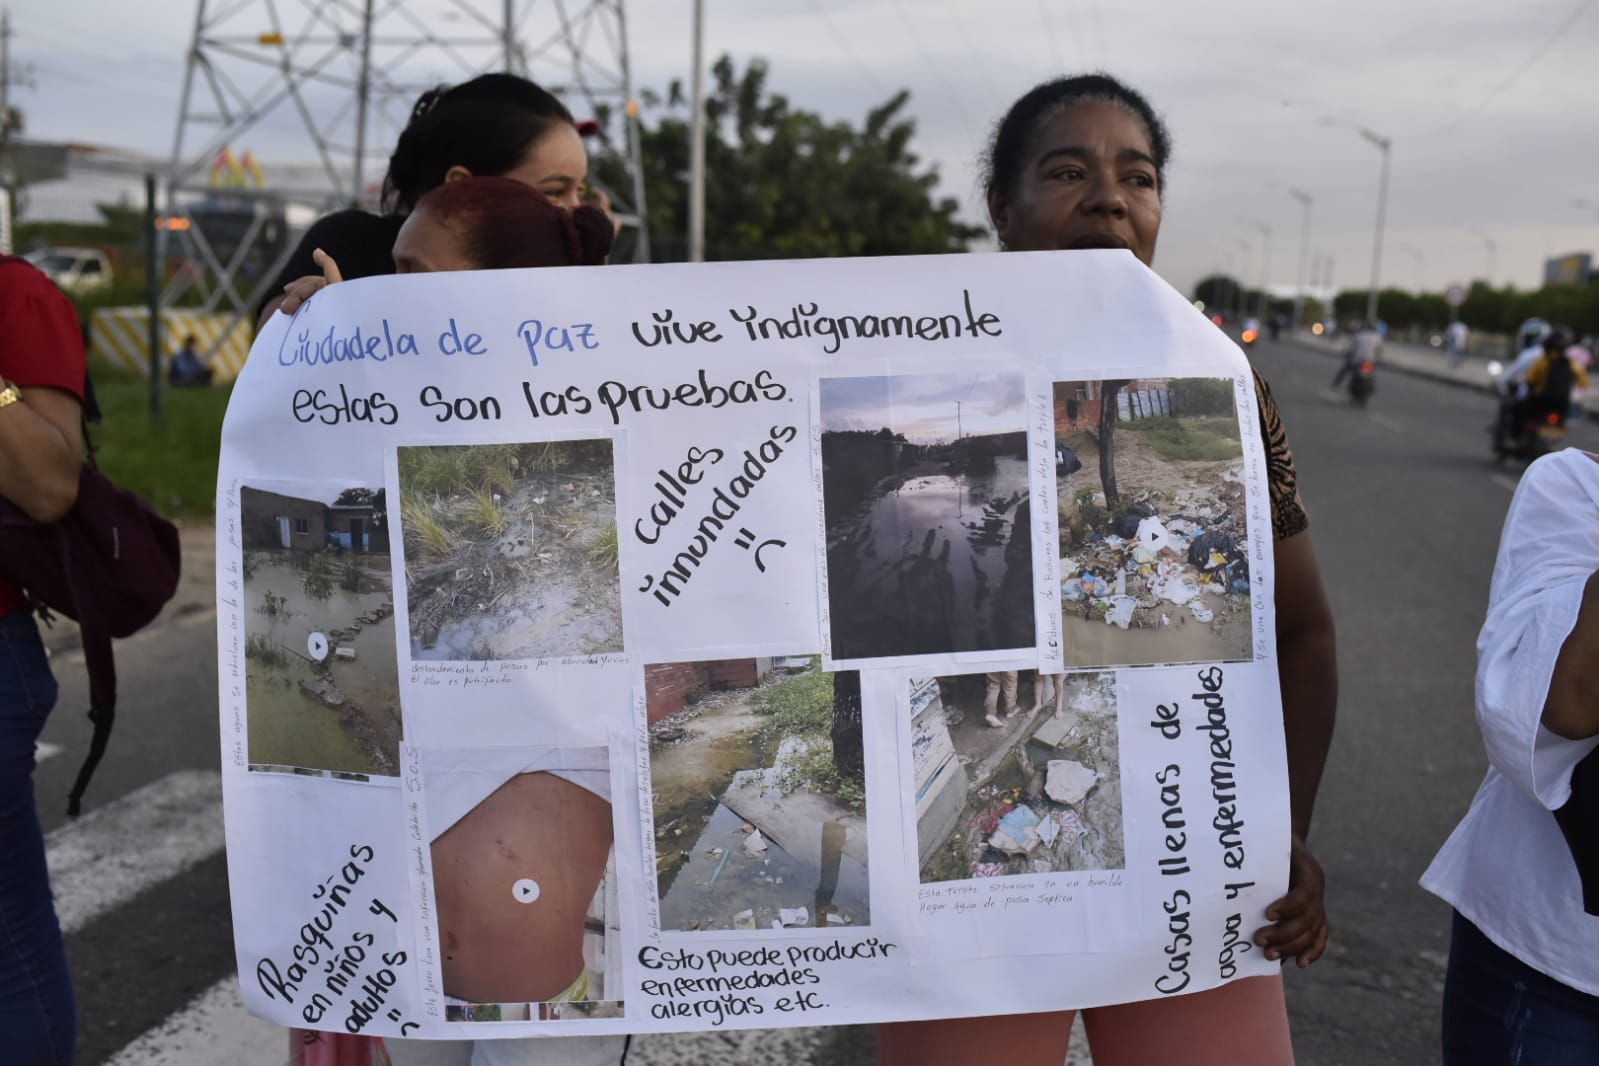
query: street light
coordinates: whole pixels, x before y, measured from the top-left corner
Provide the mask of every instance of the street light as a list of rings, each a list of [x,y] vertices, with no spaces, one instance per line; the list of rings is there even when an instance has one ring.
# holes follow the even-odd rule
[[[1494,278],[1497,246],[1495,241],[1484,231],[1473,228],[1470,233],[1481,238],[1486,248],[1488,256],[1487,261],[1487,275],[1486,280],[1489,286],[1492,287]]]
[[[1424,291],[1423,276],[1425,269],[1425,255],[1420,249],[1412,245],[1406,244],[1400,247],[1414,257],[1416,264],[1417,291],[1418,295]]]
[[[1392,139],[1376,133],[1364,126],[1359,126],[1331,117],[1324,117],[1319,124],[1326,126],[1335,126],[1353,130],[1380,150],[1382,157],[1370,286],[1367,303],[1366,318],[1374,328],[1377,321],[1382,246],[1384,231],[1391,156]]]
[[[1262,244],[1260,290],[1259,301],[1257,307],[1257,314],[1263,321],[1266,317],[1268,296],[1266,290],[1269,277],[1269,262],[1272,228],[1269,224],[1256,220],[1240,219],[1253,227],[1262,234]]]
[[[1289,188],[1289,193],[1303,207],[1299,259],[1296,273],[1292,323],[1290,329],[1297,330],[1300,325],[1303,307],[1305,280],[1309,251],[1310,219],[1311,215],[1312,197],[1307,193],[1297,188]]]

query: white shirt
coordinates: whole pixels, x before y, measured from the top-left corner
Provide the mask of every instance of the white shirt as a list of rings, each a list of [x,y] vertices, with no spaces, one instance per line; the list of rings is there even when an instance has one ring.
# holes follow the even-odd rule
[[[1500,385],[1515,385],[1518,397],[1524,396],[1526,391],[1526,376],[1531,367],[1544,353],[1543,345],[1539,343],[1523,349],[1507,370],[1499,378]]]
[[[1457,351],[1464,351],[1468,340],[1468,329],[1464,323],[1457,320],[1448,327],[1448,344],[1451,349]]]
[[[1591,995],[1599,995],[1599,918],[1584,913],[1576,867],[1551,812],[1568,801],[1572,767],[1599,744],[1599,738],[1571,742],[1546,730],[1540,720],[1559,650],[1576,623],[1586,581],[1599,566],[1599,461],[1570,448],[1542,458],[1528,468],[1513,499],[1503,531],[1491,587],[1488,615],[1477,643],[1476,713],[1491,766],[1468,812],[1421,879],[1422,887],[1448,901],[1497,945],[1539,971]]]

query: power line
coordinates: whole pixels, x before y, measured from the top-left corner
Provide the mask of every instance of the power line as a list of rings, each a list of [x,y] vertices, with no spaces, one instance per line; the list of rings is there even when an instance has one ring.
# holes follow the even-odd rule
[[[1422,133],[1405,137],[1406,141],[1424,141],[1446,133],[1478,114],[1499,96],[1509,89],[1550,50],[1556,45],[1594,4],[1596,0],[1579,0],[1578,4],[1566,18],[1556,27],[1552,34],[1535,49],[1533,53],[1506,78],[1494,86],[1476,103],[1440,125]]]
[[[847,37],[841,32],[819,0],[809,0],[810,6],[819,16],[842,51],[854,64],[870,84],[879,97],[886,99],[890,94],[886,87],[854,49]]]
[[[1053,64],[1054,72],[1058,74],[1065,72],[1065,65],[1058,47],[1055,30],[1049,11],[1050,0],[1038,0],[1039,9],[1045,32],[1044,34]]]
[[[942,65],[935,61],[924,45],[912,19],[903,8],[903,0],[895,0],[894,10],[906,28],[908,38],[955,105],[955,110],[965,130],[968,142],[977,141],[976,127],[961,95],[945,75]]]

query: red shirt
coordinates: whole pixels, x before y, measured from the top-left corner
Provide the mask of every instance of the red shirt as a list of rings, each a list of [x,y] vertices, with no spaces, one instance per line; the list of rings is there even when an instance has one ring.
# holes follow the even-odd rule
[[[23,387],[55,387],[70,393],[82,401],[86,372],[83,340],[75,310],[61,291],[44,275],[19,257],[0,257],[0,377]],[[26,606],[19,584],[0,572],[0,618]],[[18,416],[17,410],[0,409],[0,419]]]

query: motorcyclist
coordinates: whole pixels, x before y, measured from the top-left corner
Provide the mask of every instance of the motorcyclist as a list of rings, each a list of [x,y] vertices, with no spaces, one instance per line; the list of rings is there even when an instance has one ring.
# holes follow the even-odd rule
[[[1554,413],[1564,418],[1569,411],[1573,389],[1585,390],[1588,383],[1587,372],[1568,357],[1567,350],[1573,342],[1572,333],[1562,328],[1555,328],[1544,338],[1542,355],[1530,365],[1526,372],[1524,381],[1525,393],[1518,404],[1515,426],[1516,437],[1529,420],[1541,421]]]
[[[1338,390],[1345,379],[1362,363],[1379,361],[1382,349],[1382,339],[1376,328],[1370,322],[1360,322],[1345,353],[1345,361],[1333,378],[1330,388],[1334,393]]]

